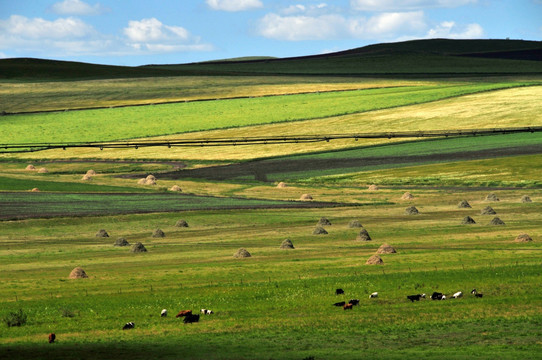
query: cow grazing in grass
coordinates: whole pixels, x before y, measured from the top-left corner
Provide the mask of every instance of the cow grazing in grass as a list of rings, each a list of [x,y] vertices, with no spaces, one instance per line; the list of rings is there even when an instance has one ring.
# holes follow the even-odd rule
[[[358,299],[352,299],[347,303],[354,305],[354,306],[359,305],[360,300]]]
[[[377,298],[378,296],[378,292],[372,292],[374,293],[370,294],[369,298]]]
[[[163,309],[161,312],[161,317],[167,317],[167,309]]]
[[[454,293],[452,296],[452,298],[459,298],[463,296],[463,293],[461,291]]]
[[[471,292],[471,294],[475,295],[475,297],[482,298],[483,296],[483,294],[482,293],[478,293],[476,289],[473,289]]]
[[[346,304],[345,301],[341,301],[343,302],[339,302],[332,304],[335,306],[340,307],[345,305]]]
[[[176,318],[183,317],[190,315],[192,315],[192,310],[181,310],[176,316]]]
[[[215,313],[211,310],[207,309],[201,309],[200,312],[205,315],[208,315],[213,314]]]
[[[353,304],[349,303],[347,305],[346,303],[343,307],[343,310],[352,310],[353,306]]]
[[[443,296],[444,296],[443,294],[438,292],[434,292],[431,296],[431,299],[434,300],[442,300]]]
[[[55,333],[51,333],[48,335],[48,339],[49,343],[54,343],[54,342],[56,338],[56,337]]]
[[[422,294],[417,294],[415,295],[408,295],[407,297],[411,302],[418,301],[422,298]]]
[[[189,313],[191,314],[187,314],[183,320],[184,323],[188,323],[199,322],[200,315],[198,314],[193,314]]]
[[[122,329],[124,330],[131,329],[135,328],[135,323],[133,322],[129,322],[125,324]]]
[[[336,292],[336,295],[344,294],[344,290],[339,288],[337,288],[335,294]]]

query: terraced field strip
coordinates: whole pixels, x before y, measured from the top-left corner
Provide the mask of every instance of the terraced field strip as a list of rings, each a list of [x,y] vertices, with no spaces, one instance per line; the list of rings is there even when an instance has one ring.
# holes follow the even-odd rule
[[[273,208],[302,208],[339,206],[341,204],[333,203],[250,199],[234,198],[225,198],[179,194],[146,194],[136,193],[128,194],[106,193],[97,194],[87,193],[65,193],[3,192],[0,198],[0,219],[46,218],[51,217],[124,214],[183,211],[192,210],[215,209]]]

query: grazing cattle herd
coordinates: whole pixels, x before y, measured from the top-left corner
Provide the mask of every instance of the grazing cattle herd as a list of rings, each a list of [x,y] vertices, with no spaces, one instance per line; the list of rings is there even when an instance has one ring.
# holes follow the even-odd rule
[[[193,314],[191,310],[181,310],[177,313],[176,318],[184,317],[183,322],[184,324],[190,323],[199,322],[200,318],[200,314]],[[343,310],[352,310],[354,306],[360,305],[360,299],[350,299],[348,302],[344,301],[337,302],[332,305],[343,308]],[[425,293],[423,294],[407,295],[407,299],[412,302],[427,298]],[[431,300],[446,300],[446,295],[439,292],[434,292],[431,296]],[[122,328],[122,330],[135,329],[135,322],[127,322]],[[482,298],[484,294],[480,293],[475,288],[471,290],[471,295],[477,298]],[[201,308],[200,313],[204,315],[210,315],[215,314],[213,310]],[[457,299],[463,297],[463,291],[457,291],[450,298]],[[56,338],[55,333],[50,333],[48,336],[49,343],[54,343]],[[379,298],[379,292],[374,292],[369,295],[369,299]],[[167,317],[168,312],[167,309],[163,309],[160,313],[160,317]],[[335,292],[336,295],[344,295],[345,293],[343,289],[338,288]]]

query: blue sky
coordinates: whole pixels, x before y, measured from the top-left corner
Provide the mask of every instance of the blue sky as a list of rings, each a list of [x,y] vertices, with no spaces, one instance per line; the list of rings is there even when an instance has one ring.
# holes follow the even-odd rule
[[[349,49],[376,43],[428,38],[504,38],[534,40],[542,40],[542,0],[270,0],[45,0],[0,0],[0,58],[31,57],[121,65],[181,63],[247,56],[266,56],[285,57],[318,54]]]

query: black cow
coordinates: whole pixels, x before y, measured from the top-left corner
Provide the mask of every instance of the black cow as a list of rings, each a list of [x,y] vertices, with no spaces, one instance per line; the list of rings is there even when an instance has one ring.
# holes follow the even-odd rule
[[[422,296],[421,294],[418,294],[414,295],[410,295],[406,297],[410,300],[412,301],[410,302],[419,301],[421,300],[419,299],[423,297]]]
[[[339,288],[337,289],[336,290],[336,295],[344,294],[344,290]]]
[[[359,304],[360,300],[358,299],[352,299],[348,301],[350,302],[349,303],[355,306]]]
[[[129,322],[127,323],[123,326],[123,330],[132,329],[135,327],[135,323],[133,322]]]
[[[333,304],[334,306],[341,307],[345,305],[346,304],[345,301],[341,301],[343,302],[338,302]]]
[[[199,314],[189,314],[188,316],[187,314],[183,320],[184,323],[188,323],[199,322],[200,316]]]
[[[434,300],[442,300],[443,298],[444,293],[443,295],[443,293],[435,292],[431,295],[431,299]]]

